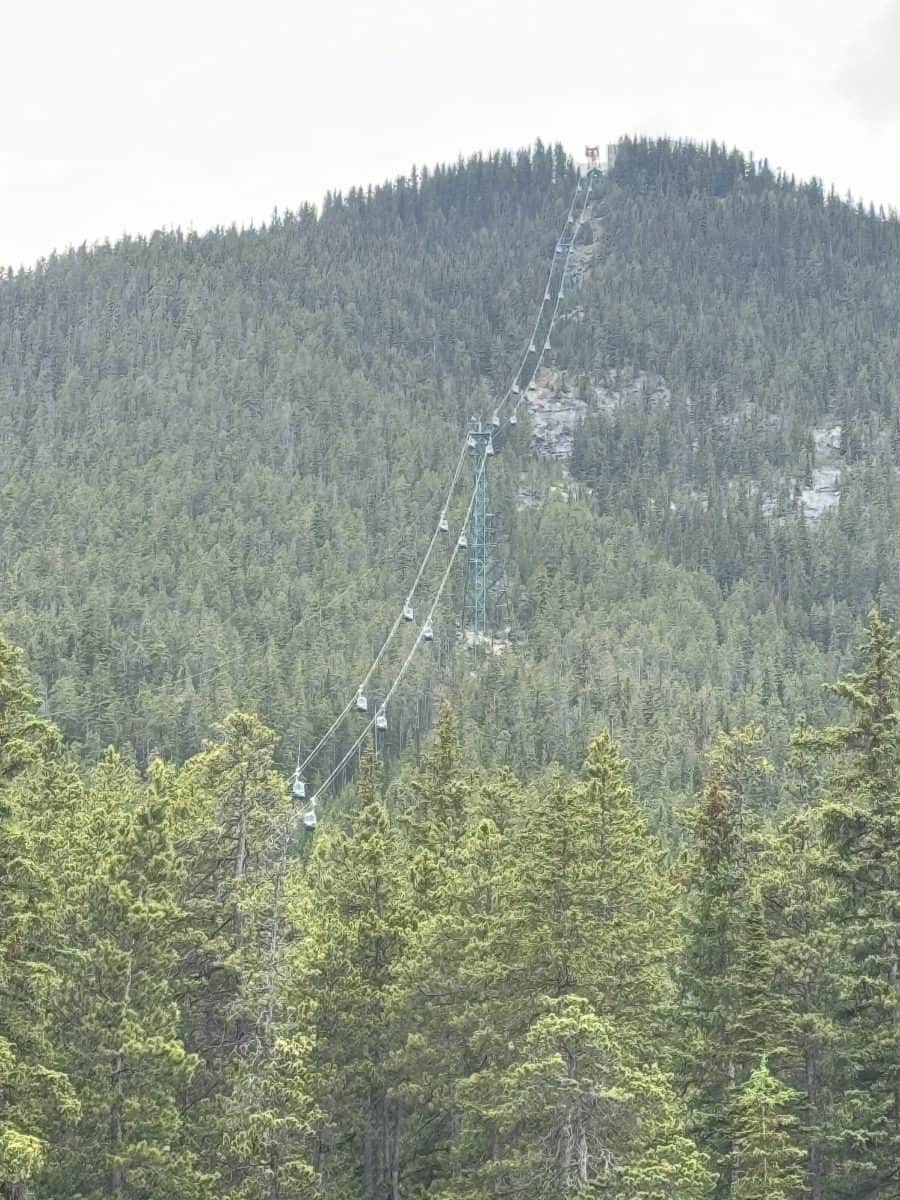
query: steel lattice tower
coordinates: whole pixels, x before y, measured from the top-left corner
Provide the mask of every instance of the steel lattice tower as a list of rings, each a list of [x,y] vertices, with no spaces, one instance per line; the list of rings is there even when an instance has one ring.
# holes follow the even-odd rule
[[[469,630],[479,639],[491,635],[492,562],[494,546],[494,515],[491,509],[491,494],[489,474],[490,459],[493,454],[492,429],[478,421],[470,430],[468,442],[473,455],[474,497],[469,525],[469,545],[464,590],[462,622],[464,631]]]

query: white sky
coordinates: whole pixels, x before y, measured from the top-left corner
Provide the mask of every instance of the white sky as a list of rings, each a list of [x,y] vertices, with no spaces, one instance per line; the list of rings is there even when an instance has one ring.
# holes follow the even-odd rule
[[[585,141],[605,143],[629,132],[724,140],[801,176],[815,174],[868,200],[900,207],[900,0],[616,0],[569,0],[557,4],[528,0],[272,0],[0,0],[0,263],[18,265],[74,243],[179,225],[204,230],[216,224],[266,219],[274,209],[320,200],[326,189],[376,181],[474,151],[560,140],[580,158]]]

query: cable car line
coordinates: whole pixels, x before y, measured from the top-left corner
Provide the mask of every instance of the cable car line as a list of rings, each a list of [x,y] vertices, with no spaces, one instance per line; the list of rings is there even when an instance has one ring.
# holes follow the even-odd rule
[[[290,836],[298,817],[308,831],[314,831],[317,826],[316,805],[318,797],[325,791],[358,750],[377,722],[379,712],[386,712],[386,707],[405,675],[422,640],[431,640],[426,631],[431,628],[435,612],[450,576],[460,544],[458,538],[453,545],[447,565],[431,604],[425,622],[420,629],[415,641],[376,714],[368,722],[351,747],[309,800],[301,806],[296,804],[282,825],[279,864],[274,876],[274,894],[270,940],[270,953],[267,968],[265,1013],[259,1018],[267,1034],[275,1018],[276,962],[280,935],[282,891],[286,872]],[[472,492],[461,529],[461,538],[471,516],[478,484],[485,467],[486,457],[483,457],[474,481]]]
[[[542,321],[545,304],[549,302],[551,295],[551,285],[557,265],[555,252],[551,259],[551,264],[534,328],[527,344],[527,348],[523,357],[512,378],[512,382],[497,406],[495,416],[501,412],[510,396],[522,393],[520,376],[524,370],[529,357],[532,353],[536,353],[536,337]],[[580,178],[570,205],[563,230],[563,234],[571,222],[581,185]],[[588,180],[588,195],[592,185],[592,180]],[[557,247],[562,238],[558,238],[556,243]]]
[[[326,742],[361,694],[360,689],[302,765],[298,746],[298,767],[294,779],[294,797],[305,800],[303,806],[295,805],[283,825],[279,870],[276,874],[269,961],[267,973],[267,1000],[265,1014],[262,1018],[267,1034],[274,1018],[277,957],[281,914],[281,890],[286,869],[290,833],[298,817],[310,832],[317,827],[316,802],[358,750],[373,728],[378,727],[379,715],[386,715],[387,706],[403,679],[422,640],[432,641],[434,615],[450,576],[458,551],[467,547],[466,529],[470,520],[478,488],[487,460],[486,451],[476,473],[469,502],[458,538],[453,542],[447,564],[424,623],[419,629],[415,641],[375,715],[369,720],[351,747],[306,804],[305,787],[299,772]],[[447,514],[468,446],[466,436],[454,473],[446,502],[418,573],[402,610],[364,680],[364,686],[370,678],[401,622],[427,564],[439,534],[449,532]],[[527,389],[521,390],[521,374],[539,329],[545,304],[549,302],[550,288],[556,263],[555,253],[529,348],[508,390],[496,409],[494,427],[500,427],[499,414],[511,394],[519,394],[519,398],[507,423],[515,425],[517,412]],[[586,193],[579,218],[568,244],[555,303],[542,349],[528,381],[532,381],[543,360],[558,312],[570,256],[593,186],[594,170],[588,172]],[[579,179],[566,222],[566,229],[571,222],[581,183]]]
[[[560,278],[560,282],[544,345],[535,364],[529,383],[534,379],[543,362],[544,356],[550,346],[550,340],[558,314],[561,301],[563,299],[565,279],[577,232],[583,222],[588,203],[593,187],[593,171],[588,177],[588,183],[581,210],[576,226],[569,243]],[[508,423],[517,424],[517,414],[520,406],[527,395],[527,384],[515,405]],[[573,198],[573,208],[577,195],[577,191]]]
[[[432,624],[435,612],[450,576],[459,547],[458,539],[451,551],[449,559],[436,593],[430,607],[426,621],[419,630],[413,645],[375,715],[371,717],[355,741],[309,800],[309,807],[314,812],[318,797],[325,791],[354,755],[373,728],[377,726],[379,713],[386,713],[387,706],[404,677],[425,634],[425,629]],[[478,484],[485,467],[486,455],[480,465],[461,529],[463,532],[470,518],[475,499]]]
[[[554,305],[542,348],[538,351],[538,337],[566,231],[572,223],[582,183],[579,177],[569,208],[562,234],[557,240],[534,327],[528,341],[526,351],[509,387],[494,411],[493,424],[496,431],[501,425],[500,415],[510,396],[518,393],[518,400],[507,423],[516,424],[518,409],[547,351],[563,292],[563,286],[576,235],[584,216],[593,187],[594,171],[587,175],[585,193],[578,219],[568,239]],[[293,777],[295,798],[305,800],[305,784],[302,778],[302,771],[319,753],[354,707],[363,713],[369,710],[365,690],[402,623],[414,619],[412,600],[441,534],[449,531],[447,516],[470,441],[468,434],[464,439],[440,516],[411,588],[382,645],[357,689],[309,754],[302,759],[302,739],[298,742],[297,763]],[[328,787],[373,727],[378,727],[385,714],[385,706],[399,685],[421,641],[433,639],[433,616],[459,550],[467,547],[466,529],[488,453],[494,452],[491,446],[480,464],[460,534],[453,543],[447,567],[425,623],[419,630],[409,654],[382,703],[346,754],[312,796],[307,814],[311,813],[314,824],[316,798]],[[523,388],[525,365],[532,354],[538,356]]]
[[[518,419],[517,414],[519,408],[526,396],[528,387],[535,377],[543,362],[544,355],[550,347],[549,339],[554,327],[563,293],[565,279],[577,232],[582,222],[593,187],[593,174],[588,179],[586,192],[580,213],[568,245],[560,276],[554,307],[547,330],[544,345],[539,354],[525,389],[521,391],[508,423],[515,425]],[[540,325],[540,319],[535,327],[529,347],[529,353],[537,353],[536,335]],[[554,259],[545,296],[545,304],[549,289],[549,284],[556,269],[556,255]],[[570,223],[577,196],[576,190],[566,225]]]
[[[360,707],[359,698],[365,699],[365,689],[402,622],[408,613],[413,614],[412,600],[436,544],[446,525],[446,512],[450,505],[463,464],[467,447],[464,440],[454,471],[446,499],[437,525],[432,536],[413,583],[399,612],[374,660],[351,698],[313,749],[302,762],[302,739],[298,742],[297,761],[295,776],[298,780],[301,773],[327,742],[353,707]],[[359,710],[367,711],[365,705]]]

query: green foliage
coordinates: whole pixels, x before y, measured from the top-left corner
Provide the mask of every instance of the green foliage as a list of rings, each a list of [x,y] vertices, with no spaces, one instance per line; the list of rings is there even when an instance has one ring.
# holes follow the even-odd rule
[[[670,998],[666,970],[676,950],[671,909],[672,894],[661,859],[627,782],[627,766],[608,734],[602,734],[591,744],[582,781],[556,773],[525,790],[507,775],[469,782],[467,833],[454,844],[450,839],[422,891],[422,856],[411,847],[410,875],[415,901],[425,900],[395,980],[393,1014],[407,1035],[396,1061],[401,1070],[400,1095],[410,1109],[405,1126],[413,1148],[412,1175],[440,1197],[473,1197],[506,1190],[523,1195],[676,1195],[676,1180],[684,1176],[685,1195],[704,1195],[707,1168],[685,1132],[686,1118],[654,1060],[666,1053],[664,1033]],[[639,1135],[634,1109],[641,1110]]]
[[[276,980],[282,968],[284,932],[279,922],[284,866],[280,852],[289,806],[283,779],[273,768],[273,733],[253,715],[232,712],[218,728],[218,737],[187,763],[172,784],[179,827],[179,853],[184,873],[183,1040],[199,1064],[188,1091],[191,1119],[186,1131],[198,1160],[224,1193],[252,1198],[297,1176],[295,1139],[302,1140],[308,1117],[304,1077],[295,1071],[291,1051],[295,1029],[274,1020]],[[299,1102],[297,1112],[285,1111],[286,1095]],[[267,1106],[258,1112],[246,1107],[255,1098]]]
[[[898,932],[900,924],[900,745],[898,738],[898,647],[893,629],[876,613],[872,613],[863,652],[863,669],[840,682],[835,690],[848,702],[850,722],[824,730],[818,743],[834,756],[834,772],[821,811],[822,869],[831,886],[827,916],[837,950],[839,974],[837,1016],[841,1026],[837,1049],[843,1066],[840,1129],[836,1134],[836,1172],[843,1188],[850,1191],[893,1187],[900,1158],[900,978],[898,974]]]
[[[749,800],[769,765],[758,752],[762,729],[751,725],[729,735],[721,734],[708,758],[709,767],[701,801],[691,815],[694,843],[687,871],[687,893],[683,910],[685,948],[680,967],[679,1017],[685,1037],[679,1049],[680,1073],[688,1088],[699,1140],[719,1171],[719,1194],[726,1195],[733,1131],[731,1110],[734,1090],[747,1076],[747,1058],[757,1058],[777,1031],[770,1022],[778,999],[770,995],[769,984],[773,974],[767,932],[752,885],[749,832],[753,816]]]
[[[45,790],[60,782],[60,763],[53,761],[58,746],[54,731],[37,716],[18,653],[0,637],[0,999],[0,1185],[8,1195],[25,1188],[44,1166],[53,1136],[76,1117],[80,1106],[68,1079],[60,1068],[60,1057],[53,1030],[51,1010],[61,985],[60,960],[48,957],[47,949],[59,947],[61,894],[51,858],[59,845],[59,831],[47,827],[43,804]]]
[[[54,1010],[62,1061],[80,1103],[80,1120],[56,1142],[47,1169],[48,1186],[56,1197],[191,1198],[203,1195],[203,1182],[190,1151],[182,1143],[181,1097],[199,1063],[183,1044],[176,972],[183,912],[180,903],[182,876],[173,841],[172,798],[163,778],[153,776],[145,786],[115,752],[109,751],[94,771],[68,826],[65,902],[66,972]]]
[[[399,1102],[392,1090],[391,1056],[396,1046],[397,1029],[388,1018],[389,992],[408,936],[409,914],[403,891],[396,837],[378,790],[375,760],[371,751],[362,768],[359,786],[361,807],[351,821],[351,832],[322,836],[313,852],[308,872],[294,901],[294,919],[300,938],[292,958],[293,978],[289,988],[290,1004],[303,1012],[315,1039],[311,1061],[316,1079],[315,1098],[319,1111],[317,1171],[327,1190],[337,1197],[389,1195],[399,1165]]]
[[[721,735],[709,755],[703,796],[690,817],[690,849],[675,878],[636,798],[626,760],[607,731],[593,739],[578,779],[555,767],[523,783],[507,770],[484,772],[460,741],[458,717],[448,708],[420,765],[401,774],[385,802],[382,768],[367,750],[349,811],[321,822],[310,851],[273,760],[274,736],[255,716],[236,712],[180,771],[156,761],[144,780],[112,750],[82,783],[42,725],[20,743],[17,771],[4,782],[4,1023],[0,1046],[5,1102],[0,1140],[6,1192],[60,1197],[308,1200],[475,1200],[485,1195],[610,1197],[614,1200],[795,1200],[838,1200],[851,1188],[891,1186],[894,1054],[891,854],[896,692],[893,633],[874,616],[862,669],[836,688],[849,705],[850,723],[817,731],[801,723],[794,750],[796,813],[777,821],[766,813],[767,765],[756,725]],[[18,690],[7,683],[8,711],[28,715],[21,673]]]
[[[508,381],[575,179],[564,152],[537,144],[531,151],[477,158],[281,214],[260,229],[158,234],[59,256],[0,282],[0,398],[9,434],[0,451],[2,622],[28,650],[46,710],[91,761],[110,743],[130,747],[141,765],[156,753],[184,762],[229,708],[258,711],[279,736],[276,759],[286,765],[292,743],[311,748],[343,705],[390,625],[433,529],[451,465],[446,456],[473,407],[487,407]],[[837,710],[819,687],[847,667],[861,617],[873,602],[897,607],[900,561],[895,542],[896,357],[898,226],[720,148],[625,141],[612,174],[599,180],[580,241],[594,252],[563,304],[550,362],[589,403],[564,491],[557,467],[534,463],[526,418],[508,435],[494,467],[502,562],[512,603],[514,647],[472,676],[455,635],[461,597],[454,586],[438,614],[436,644],[417,660],[391,712],[389,759],[430,725],[434,695],[451,695],[478,759],[531,773],[556,760],[575,770],[596,728],[610,726],[628,754],[655,826],[678,838],[677,812],[695,797],[702,757],[717,729],[765,721],[767,754],[779,771],[797,713],[824,724]],[[840,472],[841,505],[817,522],[801,515],[804,482],[824,469]],[[382,695],[409,645],[403,638],[371,683]],[[340,730],[338,755],[353,741]]]
[[[431,534],[449,475],[447,447],[457,443],[472,389],[497,391],[510,371],[574,187],[574,171],[561,150],[536,146],[533,152],[478,157],[369,190],[329,196],[319,212],[306,205],[252,231],[218,230],[203,237],[173,232],[55,256],[32,272],[0,280],[0,400],[7,439],[0,451],[0,568],[5,578],[0,617],[28,652],[51,714],[92,759],[110,742],[131,746],[142,764],[158,752],[182,762],[231,707],[260,711],[286,740],[311,746],[345,702],[347,687],[364,673]],[[454,648],[455,595],[437,621],[440,658]],[[371,683],[382,693],[406,649],[397,649]],[[402,700],[391,717],[398,731],[412,727],[414,708]],[[460,520],[466,504],[460,495],[450,520]]]
[[[231,1092],[225,1104],[223,1152],[237,1169],[226,1194],[244,1200],[310,1200],[318,1194],[311,1150],[318,1115],[314,1105],[315,1080],[311,1069],[312,1051],[309,1039],[300,1033],[288,1038],[270,1036],[270,1043],[261,1045],[256,1056],[242,1061],[240,1068],[231,1081]]]
[[[625,140],[590,209],[547,369],[588,405],[568,474],[534,459],[527,416],[507,436],[493,469],[514,635],[503,653],[476,657],[457,636],[454,588],[391,710],[391,728],[309,838],[283,784],[290,743],[313,747],[380,646],[431,533],[462,420],[506,385],[575,177],[560,147],[473,160],[278,216],[260,230],[160,234],[60,256],[0,282],[0,557],[4,625],[26,645],[49,721],[40,714],[17,651],[0,638],[0,1188],[9,1199],[463,1200],[582,1196],[626,1200],[832,1200],[897,1193],[900,846],[897,646],[889,619],[897,594],[899,226],[719,147]],[[405,625],[368,689],[382,697],[416,630]],[[349,721],[309,770],[313,789],[357,737]],[[807,508],[823,472],[840,472],[841,504],[820,516]],[[860,669],[851,671],[854,641],[873,602]]]
[[[677,1105],[667,1080],[658,1072],[643,1073],[623,1062],[621,1042],[580,997],[572,995],[556,1000],[548,999],[520,1041],[510,1046],[509,1060],[503,1069],[475,1071],[460,1087],[463,1122],[461,1153],[480,1165],[464,1172],[459,1184],[437,1194],[443,1197],[478,1197],[502,1192],[526,1198],[614,1196],[624,1198],[702,1197],[708,1194],[709,1176],[696,1149],[672,1124]]]
[[[833,890],[822,875],[823,854],[816,811],[805,808],[765,833],[760,842],[756,876],[762,895],[764,919],[769,939],[763,962],[775,975],[764,980],[769,989],[760,1011],[769,1010],[773,1039],[758,1039],[759,1047],[779,1047],[769,1055],[783,1077],[790,1080],[799,1095],[792,1109],[800,1121],[792,1136],[807,1151],[808,1178],[815,1197],[821,1196],[831,1168],[840,1072],[838,1008],[839,947],[827,915]],[[798,731],[802,794],[807,800],[810,763],[806,744],[808,728],[802,724]]]
[[[732,1194],[735,1200],[788,1200],[799,1195],[803,1180],[802,1161],[804,1152],[792,1141],[797,1120],[789,1111],[797,1098],[795,1093],[771,1074],[764,1058],[742,1088],[735,1105],[736,1110],[734,1150],[735,1168]]]
[[[21,652],[4,639],[0,638],[0,786],[4,785],[21,770],[52,748],[55,741],[55,732],[49,723],[36,715],[37,702],[28,687],[22,663]]]

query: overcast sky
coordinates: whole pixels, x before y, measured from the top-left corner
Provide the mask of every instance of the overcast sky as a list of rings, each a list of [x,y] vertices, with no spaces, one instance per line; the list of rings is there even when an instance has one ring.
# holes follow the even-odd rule
[[[900,0],[654,0],[541,2],[521,0],[152,0],[0,0],[0,263],[27,264],[55,248],[177,225],[204,230],[216,224],[266,219],[273,210],[320,199],[327,189],[374,182],[473,151],[560,140],[580,158],[586,141],[604,143],[631,132],[724,140],[801,176],[817,175],[866,199],[900,208]]]

